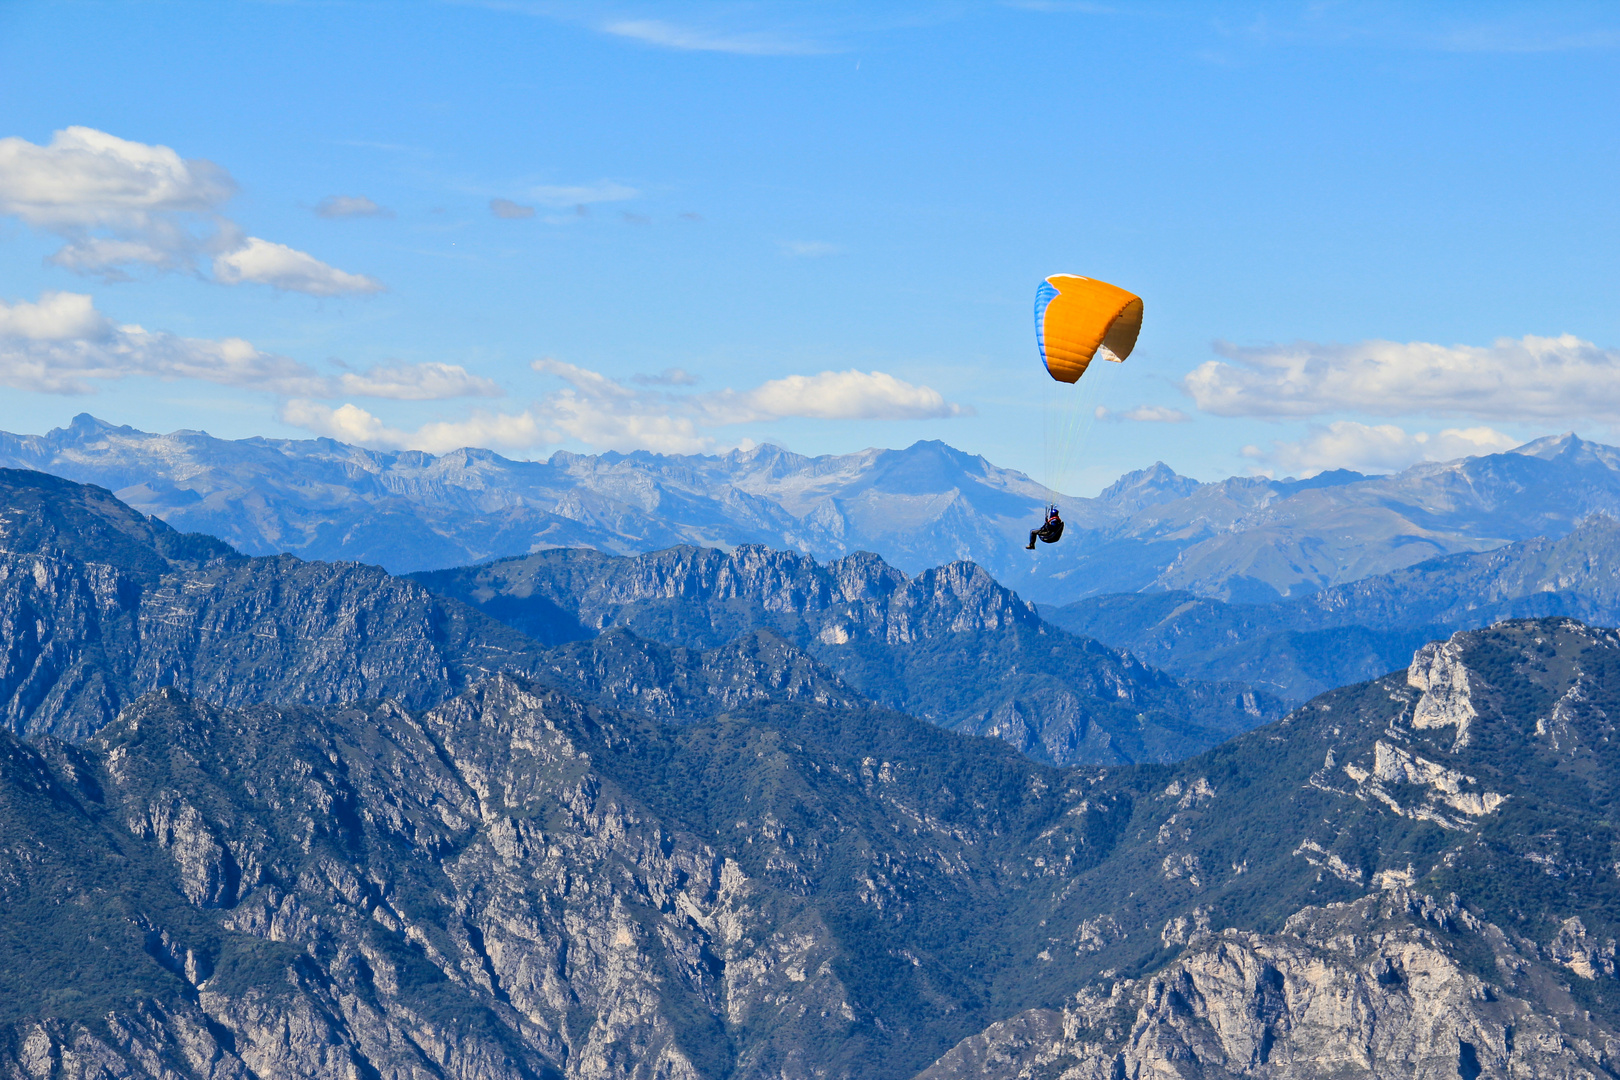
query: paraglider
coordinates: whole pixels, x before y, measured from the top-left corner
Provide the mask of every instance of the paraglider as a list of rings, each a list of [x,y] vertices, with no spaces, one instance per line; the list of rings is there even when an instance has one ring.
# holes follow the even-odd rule
[[[1054,503],[1048,509],[1045,523],[1039,529],[1031,530],[1027,550],[1035,549],[1037,539],[1045,543],[1056,543],[1061,537],[1064,526],[1057,507]]]
[[[1132,352],[1141,329],[1143,306],[1141,298],[1109,283],[1073,275],[1054,275],[1045,279],[1037,289],[1035,311],[1037,343],[1043,365],[1054,381],[1076,383],[1099,351],[1104,359],[1122,363]]]
[[[1096,357],[1122,363],[1134,349],[1142,326],[1143,303],[1140,297],[1107,282],[1076,275],[1057,274],[1047,277],[1037,288],[1035,307],[1036,340],[1040,359],[1052,382],[1071,385],[1078,382]],[[1046,413],[1046,486],[1055,491],[1064,480],[1057,475],[1071,466],[1077,445],[1094,417],[1076,392],[1047,384],[1054,393],[1048,395]],[[1053,544],[1062,536],[1063,524],[1055,505],[1051,505],[1043,526],[1031,532],[1027,549],[1034,550],[1037,540]]]

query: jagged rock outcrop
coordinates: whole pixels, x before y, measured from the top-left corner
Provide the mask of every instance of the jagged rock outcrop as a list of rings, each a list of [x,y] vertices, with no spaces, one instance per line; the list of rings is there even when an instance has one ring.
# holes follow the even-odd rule
[[[938,1061],[926,1076],[1061,1077],[1606,1076],[1620,1063],[1620,991],[1611,950],[1620,922],[1620,832],[1614,828],[1612,783],[1620,776],[1620,634],[1562,619],[1511,621],[1419,649],[1407,671],[1324,695],[1276,723],[1156,775],[1140,769],[1126,791],[1132,809],[1105,861],[1081,872],[1047,922],[1046,957],[1090,956],[1096,976],[1068,998],[991,1026]]]
[[[569,551],[422,578],[439,593],[373,567],[305,562],[288,555],[245,559],[209,538],[184,538],[97,490],[37,473],[2,472],[0,502],[17,506],[0,560],[0,713],[14,731],[81,738],[108,722],[124,704],[150,689],[171,685],[225,707],[266,702],[324,704],[389,697],[415,709],[432,705],[496,671],[583,676],[576,662],[542,660],[543,645],[588,638],[615,625],[674,647],[712,648],[762,629],[780,635],[832,668],[855,692],[942,724],[1006,739],[1034,757],[1054,763],[1166,759],[1202,748],[1274,714],[1274,703],[1239,686],[1182,683],[1123,655],[1045,627],[1032,608],[972,564],[958,563],[912,578],[865,553],[825,566],[805,557],[746,546],[729,553],[685,547],[630,560]],[[38,514],[63,516],[57,528],[26,524]],[[728,676],[733,682],[764,676],[761,668]],[[574,661],[604,655],[575,649]],[[703,698],[722,711],[727,698]]]
[[[957,730],[1005,739],[1034,758],[1056,764],[1174,760],[1278,715],[1276,700],[1238,685],[1170,679],[1131,656],[1051,627],[1024,601],[977,566],[959,561],[910,577],[868,552],[824,564],[794,553],[744,545],[729,552],[686,547],[626,558],[587,551],[552,551],[468,568],[415,575],[414,580],[540,638],[558,640],[619,626],[647,639],[688,648],[710,648],[755,629],[768,629],[801,647],[866,697]]]
[[[909,1075],[987,1018],[992,999],[1030,995],[1000,964],[973,970],[986,949],[1026,937],[1017,897],[1050,897],[1054,882],[1028,876],[1027,836],[1044,831],[1043,849],[1072,844],[1096,823],[1066,814],[1072,797],[1053,772],[992,741],[962,737],[858,701],[769,634],[706,654],[633,657],[620,678],[614,634],[599,662],[580,661],[601,701],[643,702],[633,676],[640,662],[687,667],[670,685],[732,695],[738,672],[758,672],[756,686],[720,718],[672,726],[501,676],[421,714],[387,703],[360,708],[216,710],[169,689],[147,696],[84,744],[0,742],[12,765],[0,781],[0,975],[14,990],[0,1006],[0,1075],[54,1061],[60,1074],[181,1076],[785,1077]],[[969,934],[948,930],[951,912],[980,913]]]
[[[916,1080],[1027,1080],[1111,1080],[1118,1077],[1226,1080],[1238,1076],[1312,1080],[1351,1076],[1411,1080],[1493,1077],[1597,1079],[1611,1074],[1620,1057],[1620,1032],[1578,1005],[1536,947],[1473,917],[1453,898],[1444,904],[1399,886],[1357,901],[1304,909],[1278,933],[1198,932],[1175,962],[1149,977],[1083,990],[1061,1009],[1032,1010],[997,1024],[957,1046]]]

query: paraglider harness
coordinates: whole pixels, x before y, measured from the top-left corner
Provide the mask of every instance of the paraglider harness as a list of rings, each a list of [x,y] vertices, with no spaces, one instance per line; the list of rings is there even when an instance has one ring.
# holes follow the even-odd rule
[[[1045,543],[1056,543],[1060,538],[1063,532],[1064,524],[1059,514],[1058,507],[1054,504],[1048,508],[1045,524],[1041,528],[1031,531],[1027,549],[1034,550],[1037,539]]]

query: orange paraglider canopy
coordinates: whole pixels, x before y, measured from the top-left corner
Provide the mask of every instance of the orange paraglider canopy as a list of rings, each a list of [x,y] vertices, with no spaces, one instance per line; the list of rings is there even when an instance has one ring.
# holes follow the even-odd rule
[[[1143,304],[1138,296],[1111,284],[1086,277],[1060,274],[1047,277],[1038,288],[1035,308],[1037,340],[1044,366],[1055,381],[1076,383],[1099,351],[1104,359],[1122,362],[1134,348],[1142,324]]]

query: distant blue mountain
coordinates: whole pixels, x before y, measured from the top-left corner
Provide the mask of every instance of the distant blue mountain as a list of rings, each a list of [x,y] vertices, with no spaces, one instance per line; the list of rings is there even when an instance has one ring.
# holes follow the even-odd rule
[[[1397,570],[1443,554],[1484,551],[1536,536],[1559,537],[1594,511],[1620,516],[1620,450],[1568,436],[1539,440],[1507,453],[1420,465],[1386,477],[1337,470],[1303,481],[1244,477],[1202,484],[1159,464],[1125,476],[1093,500],[1056,496],[1026,476],[935,441],[811,458],[768,445],[718,456],[556,453],[544,462],[513,461],[486,450],[376,452],[330,440],[218,439],[197,431],[151,434],[80,415],[68,427],[38,436],[0,434],[0,466],[34,469],[111,488],[123,501],[182,530],[210,533],[251,554],[290,552],[309,559],[347,559],[378,564],[396,573],[451,567],[557,547],[585,547],[629,555],[684,544],[728,548],[751,542],[829,559],[868,549],[910,574],[958,560],[974,561],[1028,598],[1055,605],[1098,594],[1173,589],[1234,602],[1267,602]],[[1050,498],[1062,505],[1070,528],[1062,544],[1027,553],[1021,542]]]

